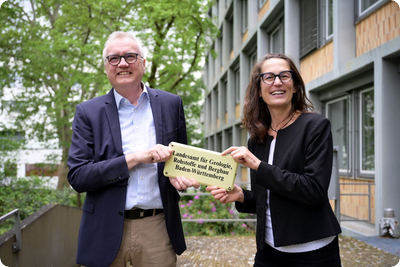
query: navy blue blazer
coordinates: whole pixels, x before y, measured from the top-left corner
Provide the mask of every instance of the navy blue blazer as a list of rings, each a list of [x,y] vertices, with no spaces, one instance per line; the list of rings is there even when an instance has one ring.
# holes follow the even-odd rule
[[[74,120],[72,126],[73,132],[71,145],[68,158],[68,181],[77,192],[86,192],[79,234],[77,263],[87,266],[109,266],[117,255],[122,240],[127,186],[129,177],[129,172],[123,152],[118,112],[112,88],[107,95],[97,97],[77,105]],[[167,145],[173,141],[186,144],[187,140],[185,119],[182,101],[179,96],[160,90],[152,89],[147,87],[154,120],[157,144]],[[158,163],[158,170],[159,184],[167,231],[172,245],[176,253],[180,255],[186,248],[178,203],[180,195],[163,174],[164,163]]]

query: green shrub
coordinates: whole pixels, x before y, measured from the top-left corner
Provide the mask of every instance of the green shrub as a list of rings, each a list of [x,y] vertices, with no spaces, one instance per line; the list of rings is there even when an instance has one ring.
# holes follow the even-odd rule
[[[13,178],[6,183],[0,180],[0,215],[2,216],[10,212],[15,209],[19,209],[20,213],[20,219],[23,220],[38,210],[43,206],[47,204],[61,204],[71,206],[76,202],[76,192],[69,188],[61,190],[52,189],[45,185],[46,181],[41,178],[35,176],[28,178]],[[10,218],[0,225],[0,235],[11,229],[14,225],[14,219]]]
[[[198,194],[194,196],[182,196],[182,197],[179,203],[181,212],[182,219],[193,219],[193,222],[183,222],[184,233],[188,236],[213,236],[222,235],[226,236],[237,235],[252,235],[255,233],[254,228],[254,222],[248,222],[244,221],[238,222],[205,222],[200,219],[240,219],[255,218],[254,214],[249,214],[239,213],[236,211],[233,203],[227,204],[222,204],[210,195],[202,195]]]

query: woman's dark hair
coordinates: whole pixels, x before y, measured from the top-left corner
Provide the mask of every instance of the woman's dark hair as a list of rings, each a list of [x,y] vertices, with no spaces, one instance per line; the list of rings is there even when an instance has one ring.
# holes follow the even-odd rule
[[[279,58],[286,61],[293,72],[293,84],[296,91],[293,95],[292,101],[292,108],[291,113],[296,111],[305,112],[309,112],[314,109],[313,105],[306,95],[305,86],[304,82],[299,72],[294,63],[290,58],[283,54],[275,54],[269,53],[264,56],[254,67],[251,74],[251,80],[247,88],[245,96],[245,101],[243,109],[242,127],[246,129],[250,135],[250,138],[260,143],[264,143],[267,133],[271,123],[271,118],[268,107],[261,97],[261,78],[260,80],[261,69],[264,62],[272,58]]]

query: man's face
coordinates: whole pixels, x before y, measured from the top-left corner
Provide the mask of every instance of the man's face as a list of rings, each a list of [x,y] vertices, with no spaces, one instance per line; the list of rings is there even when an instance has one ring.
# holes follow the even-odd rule
[[[121,89],[125,87],[140,86],[145,69],[145,61],[142,57],[138,56],[137,61],[132,64],[128,64],[123,57],[119,64],[115,66],[111,65],[106,59],[105,64],[105,70],[108,79],[110,83],[116,90]],[[136,53],[142,56],[140,53],[138,45],[131,39],[127,38],[119,38],[110,42],[106,50],[106,56],[113,55],[124,55],[127,53]]]

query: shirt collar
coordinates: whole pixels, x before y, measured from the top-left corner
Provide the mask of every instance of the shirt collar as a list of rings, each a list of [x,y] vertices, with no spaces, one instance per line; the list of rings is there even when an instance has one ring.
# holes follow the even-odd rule
[[[122,99],[126,99],[121,95],[114,89],[114,97],[116,102],[117,108],[118,110],[120,106],[120,104]],[[141,86],[143,89],[143,91],[140,97],[139,96],[139,100],[143,94],[144,92],[145,94],[143,95],[147,96],[148,95],[148,91],[146,86],[145,86],[143,82],[141,82]]]

